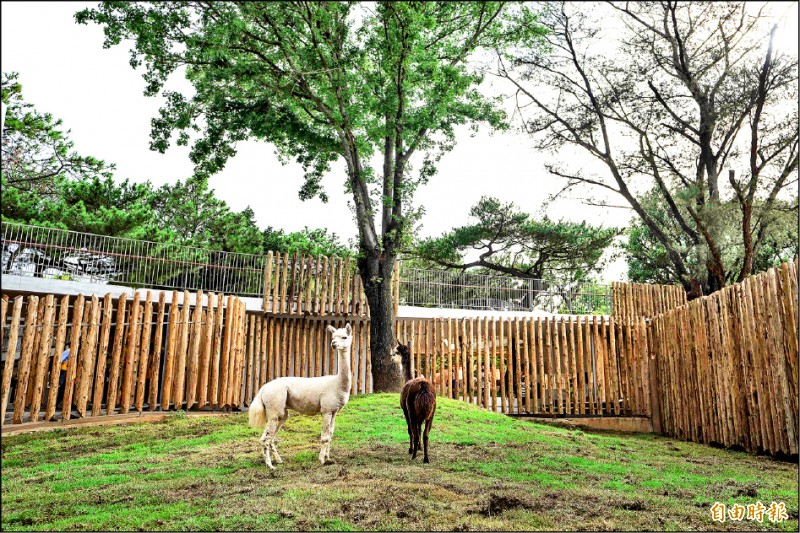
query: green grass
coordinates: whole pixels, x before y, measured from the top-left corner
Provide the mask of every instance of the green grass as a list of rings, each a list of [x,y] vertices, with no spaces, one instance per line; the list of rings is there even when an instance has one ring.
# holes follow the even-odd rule
[[[164,422],[53,431],[2,437],[2,530],[390,530],[685,530],[690,529],[797,530],[798,500],[797,464],[644,434],[592,433],[517,420],[440,397],[431,442],[431,464],[408,459],[406,426],[395,394],[355,396],[339,416],[332,445],[333,465],[321,466],[317,463],[320,417],[291,416],[279,435],[279,449],[285,461],[273,475],[267,470],[259,453],[259,432],[246,426],[246,415],[198,418],[171,416]],[[785,502],[791,519],[779,524],[767,521],[711,522],[709,509],[715,501],[731,504]]]

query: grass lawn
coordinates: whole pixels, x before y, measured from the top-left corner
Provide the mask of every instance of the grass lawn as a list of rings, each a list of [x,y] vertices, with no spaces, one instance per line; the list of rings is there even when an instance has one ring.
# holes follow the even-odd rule
[[[279,434],[278,446],[284,461],[275,474],[268,472],[259,452],[258,431],[247,427],[245,414],[191,419],[178,413],[160,422],[42,432],[2,437],[2,530],[347,530],[354,529],[415,530],[621,530],[754,529],[798,531],[798,465],[651,435],[608,432],[591,433],[519,421],[440,396],[431,441],[431,464],[423,466],[421,453],[413,463],[407,454],[407,433],[397,394],[354,396],[338,417],[330,455],[336,464],[320,466],[317,461],[320,417],[291,416]],[[768,521],[712,522],[709,509],[715,501],[731,504],[785,502],[790,519],[779,524]]]

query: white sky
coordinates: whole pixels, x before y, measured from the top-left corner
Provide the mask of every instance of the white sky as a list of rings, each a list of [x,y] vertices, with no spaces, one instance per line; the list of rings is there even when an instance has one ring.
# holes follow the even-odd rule
[[[186,147],[173,146],[163,155],[149,150],[150,119],[156,116],[163,99],[143,97],[144,82],[139,73],[130,68],[127,44],[103,49],[102,28],[95,24],[77,25],[73,13],[96,2],[2,2],[2,72],[17,71],[23,88],[23,98],[41,112],[49,112],[63,120],[78,153],[94,156],[116,164],[115,179],[153,182],[156,186],[188,178],[193,171]],[[463,129],[454,150],[441,158],[436,175],[416,193],[415,204],[425,206],[421,235],[436,235],[468,221],[468,210],[483,195],[492,195],[505,202],[514,201],[523,211],[539,214],[544,200],[564,184],[547,173],[543,164],[554,157],[534,150],[532,140],[515,131],[490,135],[484,128],[473,138]],[[355,238],[356,230],[344,191],[344,162],[337,163],[322,181],[331,199],[327,205],[316,199],[302,203],[297,194],[303,180],[299,164],[280,165],[270,144],[251,141],[238,144],[238,154],[228,162],[225,170],[210,179],[210,187],[236,211],[252,207],[259,227],[271,226],[289,231],[325,226],[346,241]],[[550,217],[623,227],[632,215],[629,209],[589,207],[576,200],[565,199],[551,205],[546,212]],[[788,14],[777,36],[778,46],[797,50],[797,2],[793,2],[778,11]],[[620,259],[609,265],[603,276],[608,281],[625,278],[625,263]]]

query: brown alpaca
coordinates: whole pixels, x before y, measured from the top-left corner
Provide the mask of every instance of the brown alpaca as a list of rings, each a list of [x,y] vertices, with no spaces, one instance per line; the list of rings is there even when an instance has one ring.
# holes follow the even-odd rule
[[[410,442],[409,452],[414,460],[420,448],[420,437],[423,422],[426,424],[422,438],[424,446],[424,463],[429,463],[428,450],[428,438],[436,408],[436,395],[432,384],[423,376],[413,379],[411,373],[411,365],[410,350],[408,346],[398,343],[394,360],[400,364],[405,378],[405,385],[401,392],[400,401],[407,423]]]

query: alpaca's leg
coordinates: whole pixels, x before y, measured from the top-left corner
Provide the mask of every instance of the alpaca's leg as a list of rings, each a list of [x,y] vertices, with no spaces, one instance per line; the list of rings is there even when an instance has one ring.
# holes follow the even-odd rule
[[[428,450],[428,435],[430,430],[432,426],[432,418],[425,422],[425,426],[423,438],[424,444],[424,458],[423,463],[429,463]]]
[[[330,412],[326,412],[322,413],[322,417],[321,448],[320,447],[319,459],[320,463],[324,465],[327,459],[329,451],[329,444],[332,437],[331,430],[335,414]]]
[[[422,428],[422,421],[415,421],[414,426],[414,444],[413,448],[414,448],[412,459],[415,459],[417,455],[421,448],[420,445],[420,439]]]
[[[336,413],[333,413],[331,417],[331,423],[330,421],[329,431],[330,439],[326,445],[325,461],[330,463],[330,451],[331,443],[335,428]]]
[[[275,459],[275,463],[280,464],[283,462],[278,452],[276,444],[276,440],[274,437],[271,443],[271,450],[273,455]],[[286,412],[284,416],[278,419],[278,423],[275,431],[275,435],[276,435],[288,417]]]
[[[407,425],[407,429],[409,437],[409,447],[408,452],[409,454],[413,453],[413,437],[412,426],[408,411],[406,405],[402,405],[402,407]]]
[[[264,433],[259,441],[262,442],[264,459],[266,464],[270,469],[275,470],[271,460],[270,450],[273,445],[273,441],[278,425],[279,419],[272,417],[268,419]]]

